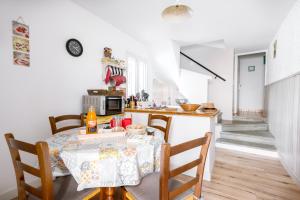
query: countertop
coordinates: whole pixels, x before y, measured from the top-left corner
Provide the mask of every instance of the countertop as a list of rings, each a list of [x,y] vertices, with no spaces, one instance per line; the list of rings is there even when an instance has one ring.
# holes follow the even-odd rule
[[[182,115],[187,116],[204,117],[215,117],[219,112],[219,110],[217,110],[213,112],[203,112],[198,110],[196,111],[191,112],[183,111],[182,109],[178,108],[177,110],[161,109],[149,109],[135,108],[133,109],[129,108],[125,108],[124,112],[128,112],[145,113],[157,114],[172,115]]]

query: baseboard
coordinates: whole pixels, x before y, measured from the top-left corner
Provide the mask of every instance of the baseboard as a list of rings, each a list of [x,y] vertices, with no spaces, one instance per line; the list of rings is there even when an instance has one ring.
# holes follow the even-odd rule
[[[11,189],[1,194],[0,195],[0,200],[11,200],[17,197],[18,195],[17,188],[12,188],[14,189]],[[35,179],[35,180],[29,182],[29,184],[35,187],[39,187],[40,185],[40,181],[39,179]]]
[[[262,109],[254,110],[240,109],[239,111],[238,109],[237,115],[242,114],[260,114],[264,112],[264,110]]]
[[[1,194],[0,195],[0,199],[3,200],[9,200],[13,199],[17,197],[17,190],[16,188],[11,190],[10,190]]]
[[[300,187],[300,177],[297,177],[292,171],[286,164],[284,161],[282,154],[279,152],[278,151],[279,159],[284,168],[288,173],[296,184]]]
[[[229,150],[238,151],[244,153],[252,154],[260,156],[264,156],[272,158],[277,158],[277,160],[279,156],[277,151],[272,151],[260,149],[244,146],[240,145],[230,144],[224,144],[217,142],[216,145],[217,148],[220,148]]]

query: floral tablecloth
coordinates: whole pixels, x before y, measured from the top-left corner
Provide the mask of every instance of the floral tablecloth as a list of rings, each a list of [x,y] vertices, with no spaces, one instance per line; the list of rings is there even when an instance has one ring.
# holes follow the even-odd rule
[[[136,185],[140,183],[141,178],[148,174],[159,170],[161,145],[164,141],[162,132],[156,129],[153,136],[132,134],[125,136],[121,136],[110,138],[103,138],[80,140],[78,136],[80,129],[74,129],[59,133],[46,140],[49,145],[52,171],[54,176],[62,176],[70,174],[74,177],[78,184],[78,191],[86,188],[105,187],[116,187],[126,185]]]

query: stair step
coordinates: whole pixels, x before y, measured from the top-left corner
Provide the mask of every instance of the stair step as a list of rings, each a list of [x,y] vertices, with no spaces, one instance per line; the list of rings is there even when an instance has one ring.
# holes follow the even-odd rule
[[[218,140],[217,138],[217,143],[226,144],[234,145],[244,147],[249,147],[257,149],[266,150],[274,152],[276,151],[276,147],[274,145],[266,144],[257,143],[253,142],[249,142],[233,140],[224,138],[219,138]]]
[[[222,123],[222,131],[230,132],[233,131],[267,131],[268,129],[268,124],[263,122],[259,122],[241,121],[225,121],[223,122]]]
[[[250,142],[265,144],[273,145],[275,144],[275,140],[273,136],[270,132],[266,131],[242,131],[238,132],[221,132],[221,138],[239,141]]]
[[[240,116],[233,116],[233,120],[238,121],[243,121],[258,122],[265,122],[266,119],[262,117],[256,117]]]

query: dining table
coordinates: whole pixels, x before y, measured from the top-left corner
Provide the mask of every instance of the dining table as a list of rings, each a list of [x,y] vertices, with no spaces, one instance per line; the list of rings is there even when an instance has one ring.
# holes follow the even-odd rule
[[[143,177],[151,173],[160,171],[160,158],[161,146],[164,142],[164,133],[157,129],[151,128],[152,135],[148,135],[145,130],[144,134],[127,133],[123,135],[119,135],[108,133],[103,133],[92,136],[82,137],[81,132],[86,129],[83,127],[57,133],[46,140],[49,147],[52,172],[54,177],[72,175],[78,184],[77,190],[79,191],[88,188],[101,188],[106,199],[114,199],[115,188],[123,186],[131,186],[138,185]]]

